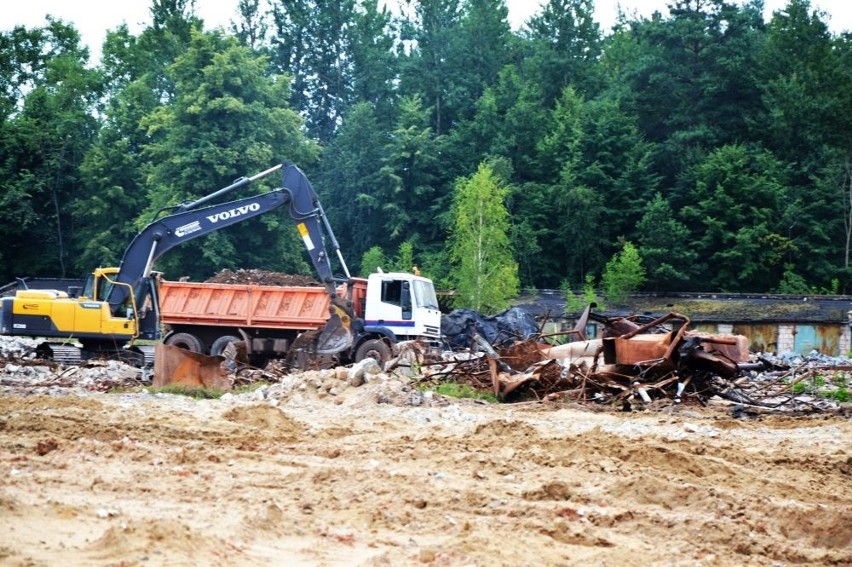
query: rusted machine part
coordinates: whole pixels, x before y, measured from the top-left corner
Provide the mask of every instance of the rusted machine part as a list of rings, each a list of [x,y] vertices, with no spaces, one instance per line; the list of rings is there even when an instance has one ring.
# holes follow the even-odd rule
[[[672,354],[687,330],[691,320],[686,316],[673,312],[648,323],[640,326],[628,333],[619,337],[623,339],[629,339],[651,328],[659,326],[674,319],[679,319],[683,322],[672,338],[666,351],[662,358],[669,360],[671,359]]]
[[[511,372],[512,370],[509,366],[500,360],[500,356],[486,340],[477,333],[475,333],[472,340],[480,347],[481,347],[486,354],[492,385],[494,395],[499,397],[500,393],[500,385],[498,375],[498,369],[504,372]]]
[[[525,385],[539,399],[544,399],[556,392],[577,386],[580,381],[577,377],[577,369],[563,367],[557,360],[545,360],[534,365],[528,372],[512,375],[504,373],[498,374],[500,389],[504,398],[515,392]]]
[[[675,351],[687,330],[691,320],[683,315],[676,313],[671,313],[646,324],[637,327],[618,337],[604,339],[604,359],[606,364],[620,364],[657,365],[662,362],[671,363]],[[679,319],[683,322],[677,331],[664,334],[640,334],[644,331],[661,325],[674,319]]]
[[[640,335],[627,338],[619,337],[603,339],[604,363],[622,366],[638,366],[642,367],[657,366],[661,364],[671,365],[671,359],[668,355],[672,340],[672,333],[665,334],[654,334]]]
[[[499,358],[503,361],[515,372],[522,372],[537,363],[549,357],[542,351],[543,345],[534,341],[526,340],[528,341],[519,341],[512,345],[499,350]]]
[[[741,335],[723,336],[690,331],[686,336],[685,340],[695,336],[700,339],[702,348],[709,353],[720,356],[735,363],[747,363],[750,359],[748,340],[745,336]]]
[[[586,307],[581,315],[575,324],[575,326],[572,332],[577,334],[580,338],[580,340],[586,340],[585,331],[588,321],[590,313],[593,308],[597,307],[596,303],[592,302]]]
[[[625,318],[620,318],[606,323],[603,336],[606,338],[616,337],[625,335],[639,329],[639,325],[636,323]]]
[[[231,385],[228,376],[229,372],[226,366],[225,358],[221,356],[208,356],[193,352],[174,346],[160,343],[155,346],[155,353],[153,386],[160,387],[167,385],[181,385],[189,387],[203,387],[221,390],[231,390]]]
[[[678,350],[680,360],[679,365],[693,371],[704,371],[714,373],[726,379],[730,379],[736,376],[739,372],[739,368],[736,363],[722,356],[703,350],[701,343],[701,337],[693,336],[683,341]]]

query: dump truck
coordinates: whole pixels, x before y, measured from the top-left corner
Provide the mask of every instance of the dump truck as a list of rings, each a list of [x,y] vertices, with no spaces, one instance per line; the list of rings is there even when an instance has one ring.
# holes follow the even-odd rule
[[[95,268],[79,293],[56,289],[20,289],[12,296],[0,298],[0,334],[47,338],[41,353],[60,362],[75,363],[92,358],[116,358],[140,365],[153,363],[154,349],[148,343],[162,339],[157,278],[153,263],[163,254],[184,242],[236,224],[253,217],[281,209],[287,212],[295,225],[326,294],[327,322],[313,344],[317,354],[334,354],[351,348],[353,337],[351,326],[355,318],[351,298],[339,294],[337,290],[351,278],[338,245],[316,193],[304,173],[292,163],[285,162],[250,177],[242,177],[231,184],[195,201],[160,209],[151,223],[141,230],[128,246],[119,267]],[[218,204],[210,204],[225,195],[281,170],[281,186],[268,192]],[[332,271],[331,260],[335,254],[344,273],[339,277]]]
[[[259,367],[270,359],[288,359],[296,368],[304,365],[301,351],[310,346],[308,338],[327,325],[331,298],[321,286],[290,286],[174,281],[162,280],[159,284],[161,322],[169,328],[163,343],[201,354],[213,356],[222,355],[229,344],[240,344],[249,362]],[[352,344],[335,355],[344,363],[358,362],[370,356],[383,364],[393,356],[397,342],[421,338],[437,341],[440,336],[440,312],[432,280],[411,274],[378,272],[363,278],[352,278],[346,285],[351,289],[337,289],[339,296],[351,296],[355,321],[352,327]]]

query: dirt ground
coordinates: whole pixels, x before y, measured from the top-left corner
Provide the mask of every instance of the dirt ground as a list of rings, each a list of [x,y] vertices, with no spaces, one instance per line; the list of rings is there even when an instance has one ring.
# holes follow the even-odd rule
[[[378,385],[327,392],[303,387],[205,400],[143,392],[110,394],[71,390],[42,395],[0,394],[0,565],[53,565],[300,565],[435,566],[556,565],[852,565],[852,421],[838,416],[750,416],[720,404],[713,407],[679,406],[652,412],[623,413],[553,405],[493,405],[426,397],[417,405],[393,402]],[[396,392],[409,397],[422,395],[401,385]]]

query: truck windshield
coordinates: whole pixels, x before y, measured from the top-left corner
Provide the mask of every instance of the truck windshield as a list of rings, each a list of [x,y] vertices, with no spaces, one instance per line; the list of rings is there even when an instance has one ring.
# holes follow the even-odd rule
[[[439,309],[438,303],[433,284],[430,282],[416,280],[412,281],[412,285],[417,306],[424,308]]]

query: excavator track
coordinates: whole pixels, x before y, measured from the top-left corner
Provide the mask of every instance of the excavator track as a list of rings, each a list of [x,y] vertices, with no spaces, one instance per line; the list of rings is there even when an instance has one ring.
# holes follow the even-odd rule
[[[80,365],[83,361],[81,349],[78,347],[55,343],[42,343],[37,347],[36,352],[37,356],[54,361],[60,364],[67,365]]]
[[[44,342],[36,348],[36,355],[63,365],[80,365],[91,359],[101,359],[118,360],[136,367],[143,368],[153,367],[155,358],[155,346],[136,346],[118,351],[112,350],[88,350],[65,344]]]
[[[155,359],[155,346],[135,346],[131,347],[132,351],[141,355],[143,359],[142,367],[145,368],[149,367],[153,367]]]

